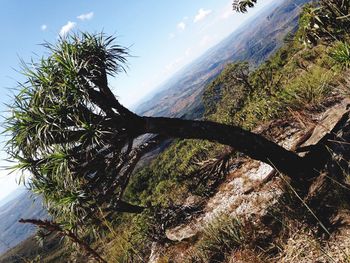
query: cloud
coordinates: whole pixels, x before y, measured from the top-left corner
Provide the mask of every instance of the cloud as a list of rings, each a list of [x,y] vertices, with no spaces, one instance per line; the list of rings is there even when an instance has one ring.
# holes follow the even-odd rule
[[[74,22],[68,21],[67,24],[64,25],[60,30],[59,34],[61,37],[65,37],[76,25],[76,23]]]
[[[78,19],[82,21],[89,20],[93,18],[94,14],[93,12],[89,12],[89,13],[82,14],[76,17],[78,18]]]
[[[47,26],[48,25],[45,24],[41,25],[40,29],[43,31],[46,31],[47,30]]]
[[[204,19],[211,13],[212,13],[212,10],[204,10],[202,7],[198,12],[194,19],[194,23],[196,23]]]
[[[186,27],[186,23],[182,21],[182,22],[179,23],[178,22],[177,27],[180,31],[184,31]]]

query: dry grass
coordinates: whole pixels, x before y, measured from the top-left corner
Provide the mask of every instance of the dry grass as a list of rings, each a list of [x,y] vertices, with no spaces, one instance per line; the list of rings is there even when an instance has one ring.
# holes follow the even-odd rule
[[[297,262],[301,263],[305,262],[325,262],[320,260],[325,256],[322,252],[320,241],[315,238],[311,233],[304,229],[305,230],[298,231],[291,235],[288,239],[286,243],[281,247],[281,251],[279,255],[272,259],[271,262]]]
[[[286,243],[282,246],[279,254],[275,257],[269,260],[269,262],[294,263],[294,262],[303,263],[316,263],[314,262],[324,263],[333,262],[346,263],[350,262],[350,230],[344,230],[339,233],[332,236],[330,240],[327,241],[316,238],[311,232],[305,228],[297,231],[288,238]]]
[[[222,214],[206,226],[203,231],[202,236],[198,242],[189,250],[188,255],[187,262],[222,262],[236,249],[240,247],[245,243],[247,238],[247,234],[242,223],[235,218],[228,216],[230,215]]]
[[[257,253],[256,251],[249,249],[242,249],[240,250],[234,251],[234,252],[230,257],[230,259],[228,259],[227,263],[260,263],[267,262],[263,259],[265,259],[265,255]]]

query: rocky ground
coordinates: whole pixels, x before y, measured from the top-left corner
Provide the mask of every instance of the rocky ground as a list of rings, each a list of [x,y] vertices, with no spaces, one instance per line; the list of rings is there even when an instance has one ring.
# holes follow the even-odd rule
[[[257,224],[266,217],[272,207],[276,206],[286,191],[286,181],[269,165],[249,159],[235,160],[239,165],[227,175],[226,181],[222,183],[215,195],[207,200],[202,213],[189,221],[167,230],[166,235],[175,244],[164,246],[154,243],[151,255],[149,259],[149,263],[163,262],[165,257],[176,262],[183,262],[188,259],[194,245],[199,240],[206,226],[224,214],[250,224]],[[348,224],[344,220],[348,214],[340,216],[344,224],[328,237],[326,241],[317,239],[311,230],[305,229],[305,225],[301,221],[299,226],[294,222],[293,228],[296,232],[288,234],[288,238],[281,245],[279,251],[275,252],[273,257],[259,256],[259,248],[241,248],[233,250],[231,254],[226,257],[227,262],[258,262],[257,260],[273,262],[347,262],[341,260],[349,260],[350,250],[350,241]],[[260,133],[291,150],[308,147],[315,145],[325,140],[334,133],[344,132],[340,126],[344,126],[349,116],[348,110],[350,101],[337,98],[327,110],[309,115],[302,116],[298,113],[293,115],[293,119],[274,121],[258,128],[255,132]],[[317,192],[321,183],[314,183],[314,191]],[[347,142],[333,142],[340,145]],[[280,233],[273,238],[281,237]],[[265,249],[261,247],[261,253]]]

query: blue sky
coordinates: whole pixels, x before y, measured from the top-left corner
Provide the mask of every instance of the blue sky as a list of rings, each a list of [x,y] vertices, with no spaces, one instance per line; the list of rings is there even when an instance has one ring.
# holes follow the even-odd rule
[[[133,106],[146,95],[155,89],[179,69],[193,60],[233,31],[247,19],[274,0],[260,1],[259,6],[246,15],[233,13],[231,5],[232,0],[179,0],[175,1],[159,0],[106,0],[102,1],[92,0],[62,0],[58,1],[38,0],[25,1],[21,0],[1,0],[0,19],[1,24],[0,33],[2,37],[0,43],[0,110],[4,116],[6,108],[3,104],[11,102],[11,95],[16,87],[18,81],[24,81],[19,72],[21,59],[28,62],[32,58],[36,59],[46,54],[40,44],[46,41],[55,42],[60,34],[63,36],[71,31],[103,32],[115,35],[119,44],[129,48],[132,56],[128,60],[128,72],[110,80],[110,84],[122,103],[127,106]],[[13,176],[6,176],[7,171],[0,169],[0,200],[17,187]],[[0,150],[0,164],[5,165],[6,154]],[[0,140],[5,142],[6,138],[2,136]]]

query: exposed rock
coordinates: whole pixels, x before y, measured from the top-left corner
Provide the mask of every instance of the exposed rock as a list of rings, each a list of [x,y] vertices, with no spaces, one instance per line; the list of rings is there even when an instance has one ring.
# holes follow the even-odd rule
[[[161,255],[161,251],[163,250],[161,246],[155,242],[152,243],[150,258],[149,256],[149,258],[148,263],[155,263],[159,262]]]
[[[216,194],[209,199],[206,204],[201,215],[192,219],[189,223],[183,224],[167,230],[166,234],[169,239],[175,241],[182,241],[191,239],[197,237],[208,223],[212,222],[215,218],[224,213],[229,214],[240,219],[247,220],[254,218],[260,218],[267,214],[267,208],[276,203],[284,192],[280,178],[273,176],[277,173],[270,165],[249,159],[247,159],[244,163],[229,173],[225,181],[219,188]],[[308,125],[301,125],[298,121],[294,122],[281,120],[272,122],[254,131],[260,133],[269,138],[274,140],[288,149],[293,150],[299,147],[305,147],[315,145],[324,139],[337,126],[348,111],[349,100],[344,100],[323,113],[315,116],[316,124],[312,122],[304,122]],[[238,262],[243,252],[232,256],[232,262]]]
[[[319,142],[336,127],[336,126],[349,111],[349,107],[350,101],[349,99],[344,99],[341,103],[336,105],[328,110],[322,114],[321,118],[317,125],[313,128],[312,135],[304,143],[300,145],[300,148],[307,148],[315,145]],[[305,155],[305,153],[303,153],[299,155]]]
[[[274,169],[270,165],[257,161],[248,159],[245,163],[228,175],[227,179],[221,186],[218,191],[213,197],[209,199],[204,209],[204,213],[190,222],[167,230],[166,234],[169,239],[175,241],[182,241],[195,236],[210,222],[222,213],[231,214],[237,217],[249,219],[252,215],[264,215],[266,208],[276,202],[278,196],[284,193],[279,186],[279,180],[277,177],[269,183],[275,173]],[[284,139],[280,143],[285,143],[286,147],[292,148],[297,140],[303,136],[304,132],[297,129],[294,127],[290,126],[285,129],[285,133],[279,137]],[[254,191],[259,188],[259,191]]]

